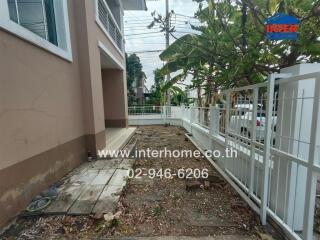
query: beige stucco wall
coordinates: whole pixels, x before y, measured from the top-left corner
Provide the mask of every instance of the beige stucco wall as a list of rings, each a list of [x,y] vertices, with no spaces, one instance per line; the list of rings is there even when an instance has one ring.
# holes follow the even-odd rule
[[[96,0],[83,2],[86,13],[86,25],[88,40],[88,44],[89,52],[88,59],[90,59],[88,63],[90,67],[90,74],[92,94],[91,94],[93,106],[92,113],[93,111],[93,119],[87,120],[86,123],[86,128],[89,134],[95,134],[99,133],[105,129],[104,109],[102,85],[101,69],[100,54],[100,50],[98,46],[99,40],[111,53],[113,58],[115,58],[125,67],[125,60],[124,56],[119,53],[112,43],[100,28],[96,22]],[[120,108],[125,109],[127,105],[119,105]],[[80,27],[83,28],[83,25]]]
[[[107,127],[126,127],[127,125],[128,114],[127,109],[127,92],[125,71],[114,69],[104,69],[102,72],[103,87],[104,105],[104,110],[106,123]]]
[[[125,61],[95,22],[95,0],[78,0],[76,1],[68,1],[73,61],[69,62],[12,34],[0,29],[0,214],[0,228],[10,219],[24,209],[34,196],[58,180],[86,159],[87,150],[94,151],[105,146],[105,110],[101,71],[99,41],[109,50],[114,57],[124,65]],[[126,98],[125,71],[121,71],[120,75],[115,76],[115,85],[108,86],[115,91],[120,91],[118,97],[122,98],[119,102],[119,109],[123,111],[121,116],[126,118]],[[114,116],[120,116],[116,111]]]
[[[86,134],[96,134],[104,131],[105,123],[100,57],[100,51],[98,47],[98,41],[102,42],[114,56],[124,65],[125,61],[123,56],[117,50],[98,26],[95,20],[95,1],[90,0],[69,2],[69,13],[73,58],[73,62],[69,62],[60,58],[55,55],[0,29],[0,85],[0,154],[1,158],[0,169],[4,168],[45,151],[51,148],[72,140]],[[126,82],[122,76],[119,80]],[[118,107],[125,108],[124,104]]]
[[[11,34],[0,30],[0,126],[0,169],[2,169],[64,143],[72,140],[84,135],[82,104],[82,94],[79,73],[78,54],[73,13],[72,8],[70,11],[70,19],[73,59],[72,63],[62,59]]]
[[[25,208],[32,198],[62,177],[85,160],[86,152],[86,133],[84,125],[83,98],[83,88],[79,62],[78,32],[75,26],[75,9],[73,5],[76,1],[69,1],[69,14],[73,62],[69,62],[22,39],[18,38],[12,34],[0,29],[0,213],[0,228]]]

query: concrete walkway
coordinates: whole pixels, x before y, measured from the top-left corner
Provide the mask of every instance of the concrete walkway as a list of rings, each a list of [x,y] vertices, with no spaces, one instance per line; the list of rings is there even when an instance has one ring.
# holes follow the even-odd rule
[[[85,163],[70,173],[62,180],[63,184],[58,189],[58,196],[43,213],[50,214],[77,215],[86,215],[98,213],[113,213],[115,210],[123,188],[126,184],[128,173],[134,163],[134,159],[110,159],[106,160],[99,160]],[[136,129],[134,128],[130,128],[126,129],[107,129],[107,149],[112,150],[122,149],[130,152],[134,148],[135,143],[124,146],[130,140]]]
[[[101,160],[89,163],[85,163],[66,177],[63,184],[59,188],[59,192],[58,196],[48,208],[44,210],[44,213],[51,214],[85,215],[97,213],[111,213],[116,209],[118,200],[119,200],[121,192],[126,183],[128,171],[133,164],[133,160],[125,159],[113,159],[111,160]]]
[[[136,129],[135,127],[130,127],[126,128],[107,128],[106,131],[106,150],[118,150],[123,148],[131,138],[134,134]]]

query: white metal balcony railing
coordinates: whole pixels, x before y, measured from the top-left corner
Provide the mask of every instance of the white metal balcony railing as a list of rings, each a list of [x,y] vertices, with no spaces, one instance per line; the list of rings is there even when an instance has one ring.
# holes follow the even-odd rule
[[[103,26],[105,30],[112,39],[121,52],[123,52],[123,38],[121,30],[116,21],[106,1],[104,0],[98,0],[98,14],[99,20]]]
[[[139,111],[129,108],[129,124],[136,125],[152,124],[152,119],[157,124],[164,122],[180,125],[190,132],[200,145],[205,145],[202,149],[219,149],[232,148],[238,152],[237,158],[216,159],[218,164],[241,189],[244,194],[257,206],[263,223],[265,223],[267,214],[274,219],[292,239],[300,239],[309,240],[313,239],[313,232],[317,179],[320,175],[320,73],[313,73],[293,77],[283,74],[271,74],[268,83],[263,83],[236,89],[231,89],[224,92],[221,100],[226,103],[209,108],[187,107],[139,107]],[[275,81],[276,77],[281,79]]]

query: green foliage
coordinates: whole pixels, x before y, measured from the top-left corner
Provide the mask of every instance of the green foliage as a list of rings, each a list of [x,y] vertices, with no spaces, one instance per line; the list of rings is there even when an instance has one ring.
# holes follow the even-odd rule
[[[200,34],[188,34],[178,39],[160,55],[160,59],[167,62],[160,71],[163,75],[168,73],[183,72],[169,82],[165,89],[172,87],[176,82],[183,81],[188,74],[193,74],[193,88],[204,89],[206,100],[206,105],[213,104],[216,93],[221,89],[257,83],[264,81],[269,73],[278,71],[282,68],[305,62],[316,62],[320,60],[320,16],[320,1],[306,0],[253,0],[233,1],[229,0],[217,2],[209,0],[206,8],[201,0],[197,0],[200,4],[196,16],[203,25],[199,27],[191,25],[193,29],[198,30]],[[265,39],[264,25],[265,19],[277,12],[283,12],[294,16],[300,19],[301,23],[298,28],[298,41],[269,41]],[[174,36],[174,32],[170,33]]]
[[[136,104],[137,102],[133,88],[133,83],[137,81],[144,81],[146,77],[145,73],[143,72],[143,68],[139,57],[135,54],[133,54],[129,56],[126,53],[126,61],[127,77],[127,81],[128,101],[128,105],[130,106]]]
[[[154,215],[154,216],[159,217],[162,213],[163,210],[161,206],[156,206],[153,211]]]
[[[156,69],[154,72],[154,84],[151,88],[151,94],[150,98],[146,103],[147,105],[151,105],[158,106],[162,105],[163,101],[163,96],[161,90],[162,87],[165,81],[164,78],[165,77],[161,74],[159,69]]]
[[[154,78],[155,83],[151,88],[151,94],[150,98],[147,102],[146,101],[147,105],[152,105],[157,106],[164,105],[164,93],[169,90],[172,97],[171,100],[172,105],[181,105],[181,103],[185,103],[187,99],[186,94],[182,89],[176,86],[173,86],[174,83],[179,81],[184,76],[180,75],[175,76],[177,77],[172,78],[170,82],[165,82],[164,76],[163,75],[160,70],[161,69],[156,69],[154,72],[155,80]]]

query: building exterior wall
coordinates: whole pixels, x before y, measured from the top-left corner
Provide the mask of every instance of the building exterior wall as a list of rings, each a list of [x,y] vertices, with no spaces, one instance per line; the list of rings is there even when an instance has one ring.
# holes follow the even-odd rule
[[[72,50],[72,61],[66,60],[0,28],[0,155],[0,229],[21,210],[40,192],[58,180],[84,161],[88,151],[94,151],[105,146],[105,119],[100,58],[99,41],[103,43],[117,60],[124,64],[125,60],[96,24],[95,19],[95,1],[83,0],[79,1],[68,1],[69,20]],[[126,95],[122,93],[118,96],[125,97],[119,101],[125,104],[119,106],[126,114]],[[124,92],[126,93],[124,73],[122,70],[122,76],[119,80]],[[123,114],[120,118],[126,121],[127,115]]]
[[[89,109],[84,110],[92,114],[86,115],[86,124],[85,126],[88,136],[90,151],[94,152],[98,149],[102,148],[105,143],[105,127],[104,100],[102,88],[102,84],[101,67],[99,42],[110,51],[110,55],[125,68],[125,60],[124,55],[120,53],[102,30],[96,21],[96,1],[82,1],[80,7],[77,3],[77,7],[85,14],[79,14],[79,18],[84,18],[83,21],[84,25],[80,24],[76,26],[82,29],[79,29],[79,33],[85,26],[86,30],[86,38],[80,38],[86,41],[82,44],[88,48],[88,54],[80,59],[84,59],[84,69],[88,69],[88,78],[84,79],[86,85],[88,85],[85,91],[88,96],[85,96],[85,101],[90,102],[84,105]],[[126,80],[122,76],[119,80],[125,85]],[[119,105],[119,107],[126,111],[126,105]]]
[[[104,101],[104,105],[105,123],[106,127],[127,127],[128,125],[127,99],[127,95],[126,76],[125,71],[114,69],[103,69],[102,72],[103,91]]]

